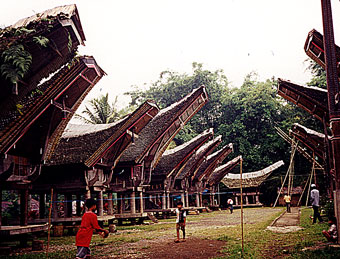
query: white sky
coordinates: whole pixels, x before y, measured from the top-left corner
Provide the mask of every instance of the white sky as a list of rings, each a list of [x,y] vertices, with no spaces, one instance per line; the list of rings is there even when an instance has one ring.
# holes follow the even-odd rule
[[[273,76],[284,78],[299,83],[304,83],[310,79],[310,73],[305,71],[307,64],[303,62],[306,58],[303,48],[307,33],[314,27],[322,33],[321,0],[191,0],[90,0],[33,0],[13,0],[4,2],[0,11],[0,26],[8,26],[20,19],[53,7],[76,2],[86,38],[85,46],[80,49],[81,54],[94,55],[99,65],[109,74],[96,85],[87,98],[91,99],[101,93],[109,92],[113,101],[113,95],[119,95],[131,89],[131,85],[142,86],[157,79],[161,71],[169,69],[174,71],[190,73],[192,61],[201,62],[207,68],[212,70],[222,68],[234,86],[240,86],[245,75],[252,71],[256,71],[262,80]],[[338,0],[332,0],[335,35],[339,45],[340,17],[340,4]],[[120,98],[121,106],[127,102],[126,98]]]

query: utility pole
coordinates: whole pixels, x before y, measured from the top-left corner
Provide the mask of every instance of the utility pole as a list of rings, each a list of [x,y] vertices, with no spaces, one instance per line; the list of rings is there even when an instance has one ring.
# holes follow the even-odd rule
[[[330,140],[333,152],[333,167],[332,172],[335,176],[336,189],[334,197],[335,215],[337,219],[337,229],[340,229],[340,112],[339,105],[340,107],[339,99],[340,101],[339,90],[339,82],[337,70],[336,53],[332,15],[331,2],[330,0],[321,0],[322,10],[323,27],[324,35],[324,43],[326,71],[328,95],[328,103],[330,119],[330,127],[332,132],[332,136]]]

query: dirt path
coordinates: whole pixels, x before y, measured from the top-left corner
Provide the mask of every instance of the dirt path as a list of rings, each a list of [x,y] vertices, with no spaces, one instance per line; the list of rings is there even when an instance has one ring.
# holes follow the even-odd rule
[[[291,213],[284,212],[279,218],[274,221],[272,225],[267,227],[267,229],[277,233],[286,233],[298,231],[303,229],[303,228],[299,226],[300,220],[300,208],[296,207],[292,207],[291,209]]]

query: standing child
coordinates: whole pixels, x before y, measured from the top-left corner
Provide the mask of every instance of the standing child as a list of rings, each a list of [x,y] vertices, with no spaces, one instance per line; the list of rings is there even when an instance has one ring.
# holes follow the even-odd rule
[[[229,198],[227,201],[229,210],[230,210],[230,214],[234,213],[233,212],[233,199]]]
[[[286,204],[287,212],[287,213],[291,213],[291,196],[288,194],[287,193],[284,197],[284,200]]]
[[[178,243],[180,239],[180,237],[179,230],[181,229],[183,233],[183,242],[185,242],[185,234],[186,216],[186,212],[187,211],[183,210],[183,202],[179,201],[177,204],[176,215],[177,217],[176,222],[177,238],[175,241],[175,243]]]
[[[89,248],[94,229],[95,230],[99,232],[105,238],[107,237],[109,233],[108,231],[101,228],[98,224],[97,216],[94,212],[96,209],[96,202],[94,199],[90,198],[85,201],[85,207],[88,208],[88,211],[84,213],[83,218],[82,216],[81,226],[76,236],[77,255],[76,256],[77,259],[82,259],[84,258],[89,259],[90,257],[90,248]]]

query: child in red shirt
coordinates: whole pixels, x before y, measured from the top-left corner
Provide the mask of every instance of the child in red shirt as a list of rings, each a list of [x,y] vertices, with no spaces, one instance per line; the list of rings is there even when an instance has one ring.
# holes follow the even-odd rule
[[[77,252],[76,258],[79,259],[90,258],[90,248],[89,248],[91,240],[93,233],[94,230],[98,231],[104,238],[108,236],[109,232],[108,231],[101,228],[98,224],[97,216],[93,211],[97,210],[96,209],[96,202],[94,199],[90,198],[85,201],[85,205],[88,209],[88,211],[84,213],[83,217],[82,218],[81,226],[76,236],[76,240]]]

